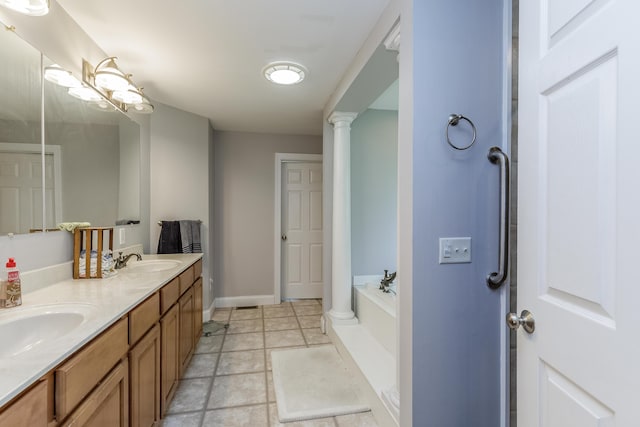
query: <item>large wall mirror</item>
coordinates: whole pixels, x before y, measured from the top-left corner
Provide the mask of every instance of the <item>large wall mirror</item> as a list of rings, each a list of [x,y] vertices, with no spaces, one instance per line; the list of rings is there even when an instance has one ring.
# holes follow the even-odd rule
[[[0,52],[2,67],[0,86],[5,94],[0,101],[0,210],[0,234],[32,232],[44,228],[54,230],[59,223],[81,221],[97,226],[113,226],[117,223],[134,223],[140,220],[140,129],[138,124],[105,103],[86,102],[70,95],[67,88],[45,80],[43,89],[41,83],[41,69],[54,65],[54,60],[45,57],[9,30],[0,33]],[[44,143],[41,147],[41,108],[44,109]],[[43,92],[45,98],[42,106],[40,97]],[[44,157],[45,169],[41,162]]]

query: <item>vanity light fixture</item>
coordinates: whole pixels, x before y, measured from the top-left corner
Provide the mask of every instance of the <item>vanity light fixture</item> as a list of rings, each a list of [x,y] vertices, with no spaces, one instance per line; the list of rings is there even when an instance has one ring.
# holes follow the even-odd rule
[[[72,96],[81,100],[93,103],[103,102],[103,97],[93,89],[89,87],[82,85],[83,86],[69,88],[68,93]]]
[[[143,92],[143,88],[138,88],[138,92],[142,97],[142,101],[139,103],[133,105],[129,110],[130,112],[144,114],[151,114],[154,110],[154,106],[150,103],[149,99],[145,96]]]
[[[263,70],[263,74],[266,79],[274,83],[282,85],[291,85],[299,83],[303,81],[306,74],[306,70],[302,65],[290,62],[286,62],[274,62],[267,65]]]
[[[0,5],[20,13],[31,16],[41,16],[45,15],[49,12],[50,6],[49,0],[0,0]]]
[[[116,61],[117,57],[108,57],[100,62],[95,68],[87,61],[83,59],[82,76],[82,80],[84,84],[99,94],[100,94],[102,99],[115,108],[123,112],[148,113],[153,112],[153,107],[147,97],[142,93],[142,89],[137,87],[131,80],[131,75],[123,73],[118,67]]]
[[[101,89],[111,91],[126,91],[131,84],[129,80],[129,76],[125,75],[118,67],[116,63],[116,57],[108,57],[100,62],[95,68],[93,75],[96,86]]]
[[[45,67],[44,72],[44,78],[48,81],[60,86],[68,88],[79,87],[83,84],[70,72],[61,67],[57,63],[49,66]]]
[[[93,109],[96,110],[104,112],[113,112],[117,111],[115,107],[113,106],[108,102],[101,97],[99,101],[92,102],[88,102],[88,106]]]
[[[125,104],[133,104],[135,105],[141,103],[143,98],[139,91],[135,87],[131,86],[125,90],[118,90],[112,92],[112,97],[113,99]]]

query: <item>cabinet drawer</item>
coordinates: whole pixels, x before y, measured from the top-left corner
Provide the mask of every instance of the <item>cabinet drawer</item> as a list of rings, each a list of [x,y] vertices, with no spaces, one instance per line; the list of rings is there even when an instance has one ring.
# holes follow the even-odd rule
[[[202,274],[202,260],[198,260],[194,265],[194,278],[197,278],[201,276]]]
[[[160,297],[158,292],[157,292],[140,304],[130,312],[129,319],[129,341],[132,346],[159,320]]]
[[[160,289],[161,313],[162,314],[166,313],[169,308],[178,301],[180,294],[179,278],[177,277]]]
[[[99,427],[128,427],[129,422],[128,385],[128,364],[126,359],[119,363],[68,419],[63,422],[61,426],[68,427],[72,426]]]
[[[193,265],[179,275],[180,287],[180,292],[181,296],[193,283],[194,279],[194,267]]]
[[[47,427],[47,402],[48,398],[47,385],[47,380],[43,380],[0,413],[0,426],[23,427]]]
[[[128,351],[128,318],[123,318],[74,355],[66,362],[55,370],[55,402],[58,419],[64,419]]]

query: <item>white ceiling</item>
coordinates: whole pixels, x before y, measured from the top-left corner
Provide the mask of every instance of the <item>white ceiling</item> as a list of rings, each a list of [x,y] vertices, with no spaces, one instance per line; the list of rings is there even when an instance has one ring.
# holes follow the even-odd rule
[[[122,70],[133,74],[133,79],[155,101],[209,118],[215,129],[275,133],[322,134],[322,108],[390,0],[183,0],[179,2],[160,0],[118,0],[100,1],[78,0],[58,0],[58,2],[108,55],[117,56]],[[300,84],[291,86],[276,86],[264,79],[260,71],[268,62],[290,60],[304,65],[308,70],[307,78]]]

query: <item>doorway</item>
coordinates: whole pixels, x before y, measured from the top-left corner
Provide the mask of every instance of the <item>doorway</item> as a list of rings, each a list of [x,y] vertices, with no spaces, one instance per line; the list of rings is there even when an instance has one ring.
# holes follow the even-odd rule
[[[324,279],[322,274],[323,228],[322,205],[322,154],[304,154],[276,153],[275,176],[274,255],[274,303],[279,304],[283,299],[322,298]]]
[[[2,156],[0,163],[0,205],[2,209],[0,217],[0,234],[14,233],[20,234],[54,227],[61,212],[61,151],[59,146],[50,145],[45,147],[45,153],[42,157],[42,146],[38,144],[16,143],[0,143],[0,152]],[[44,158],[44,178],[42,164]],[[47,206],[46,212],[43,206]]]

